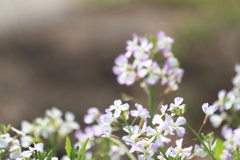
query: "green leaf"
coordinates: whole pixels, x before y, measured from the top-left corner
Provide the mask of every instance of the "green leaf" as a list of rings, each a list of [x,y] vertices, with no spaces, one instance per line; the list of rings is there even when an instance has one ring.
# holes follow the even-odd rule
[[[84,155],[86,148],[87,144],[89,139],[87,139],[84,143],[78,155],[78,160],[84,160],[83,157],[84,159]]]
[[[66,144],[65,149],[67,154],[70,159],[71,156],[71,152],[72,148],[70,139],[67,135],[66,140]]]
[[[223,149],[224,151],[224,145],[222,140],[221,139],[217,139],[216,141],[216,145],[214,153],[214,157],[217,157],[215,158],[220,159],[220,154],[221,156]]]
[[[48,152],[47,156],[47,160],[51,160],[52,156],[53,156],[53,152],[52,149]]]

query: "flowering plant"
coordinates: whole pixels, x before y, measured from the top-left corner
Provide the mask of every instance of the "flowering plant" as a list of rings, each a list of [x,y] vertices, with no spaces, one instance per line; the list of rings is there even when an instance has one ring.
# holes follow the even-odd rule
[[[62,141],[66,139],[65,149],[67,155],[62,157],[62,159],[79,160],[97,160],[101,158],[114,160],[118,160],[125,155],[132,160],[183,160],[208,157],[214,160],[221,159],[240,159],[240,119],[237,113],[240,109],[240,65],[236,65],[235,69],[237,73],[232,82],[234,86],[232,90],[228,92],[221,90],[218,95],[218,100],[211,105],[204,103],[201,108],[205,114],[202,125],[197,132],[188,124],[184,115],[187,109],[182,97],[176,97],[173,103],[155,105],[162,96],[178,89],[184,72],[178,60],[172,52],[172,45],[174,40],[161,31],[155,36],[140,37],[134,33],[133,39],[127,41],[126,53],[118,56],[115,60],[113,71],[117,76],[117,80],[120,84],[130,86],[139,80],[140,86],[146,93],[148,99],[147,104],[127,94],[122,94],[122,99],[114,100],[112,105],[102,113],[96,108],[89,108],[87,113],[84,117],[84,122],[89,125],[80,131],[80,125],[74,120],[75,116],[70,112],[66,112],[64,120],[62,117],[63,113],[56,108],[47,110],[43,118],[37,118],[31,123],[26,121],[22,121],[20,130],[10,126],[0,125],[0,160],[5,158],[10,159],[24,160],[37,159],[43,160],[58,159],[57,154],[60,148]],[[202,133],[202,129],[208,121],[208,118],[214,127],[217,128],[223,123],[222,130],[222,135],[223,139],[218,138],[214,139],[214,132],[207,134]],[[187,130],[195,135],[194,139],[187,140],[183,138]],[[71,132],[75,132],[76,143],[72,146],[71,142],[68,136]],[[9,133],[10,129],[14,131],[16,135],[11,137]],[[120,130],[125,133],[121,138],[117,134]],[[197,141],[193,147],[188,144],[192,141]],[[165,88],[159,92],[159,85],[161,85]],[[131,106],[130,101],[135,102],[135,107]]]

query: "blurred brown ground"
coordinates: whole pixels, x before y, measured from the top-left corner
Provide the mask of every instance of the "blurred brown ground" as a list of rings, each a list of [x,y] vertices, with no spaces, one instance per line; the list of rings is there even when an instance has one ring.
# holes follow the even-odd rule
[[[11,1],[2,1],[0,7],[7,9],[0,11],[0,116],[0,122],[4,124],[11,124],[19,129],[21,120],[31,121],[35,118],[43,115],[45,110],[55,106],[64,111],[71,111],[75,113],[78,122],[82,124],[82,117],[88,108],[94,106],[100,108],[102,112],[116,99],[120,99],[120,93],[124,92],[139,98],[145,98],[145,93],[139,88],[138,84],[128,87],[117,85],[116,78],[111,71],[116,56],[125,52],[125,41],[131,38],[131,34],[135,32],[139,35],[154,34],[161,30],[175,39],[173,51],[180,61],[182,66],[186,71],[179,90],[164,97],[166,103],[171,103],[175,97],[180,96],[184,98],[188,107],[187,116],[189,123],[198,129],[201,124],[204,115],[201,110],[201,105],[206,102],[213,103],[217,98],[217,94],[220,89],[230,90],[232,88],[231,79],[235,75],[234,65],[240,62],[240,18],[240,3],[236,1],[222,1],[218,3],[211,1],[205,3],[200,1],[193,2],[185,0],[181,2],[175,1],[127,1],[111,3],[106,0],[102,3],[95,1],[87,2],[79,1],[54,1],[56,4],[45,1],[29,5],[29,0],[24,0],[22,4]],[[213,129],[209,127],[204,132],[208,132]]]

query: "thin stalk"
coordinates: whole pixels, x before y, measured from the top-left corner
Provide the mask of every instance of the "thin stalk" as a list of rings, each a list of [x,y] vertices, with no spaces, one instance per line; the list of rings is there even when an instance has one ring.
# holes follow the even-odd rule
[[[185,125],[187,126],[187,129],[188,127],[197,138],[202,145],[203,145],[207,152],[211,157],[213,160],[217,160],[216,159],[212,153],[206,145],[201,138],[190,125],[186,123]]]
[[[137,160],[132,153],[130,153],[128,148],[120,141],[116,139],[110,137],[108,138],[124,150],[129,158],[131,159],[129,160]]]
[[[201,131],[205,124],[203,123],[198,132],[198,136],[199,135]]]
[[[136,119],[135,117],[131,124],[132,127],[134,123],[137,119],[137,116]]]
[[[150,121],[151,123],[154,115],[154,103],[153,94],[152,87],[154,86],[148,85],[148,105],[150,113],[150,117],[151,121]]]
[[[240,124],[240,119],[233,107],[232,106],[231,111],[233,115],[234,120],[235,119],[239,126]]]
[[[182,147],[186,146],[189,142],[195,141],[199,139],[196,138],[191,140],[190,140],[183,144]]]

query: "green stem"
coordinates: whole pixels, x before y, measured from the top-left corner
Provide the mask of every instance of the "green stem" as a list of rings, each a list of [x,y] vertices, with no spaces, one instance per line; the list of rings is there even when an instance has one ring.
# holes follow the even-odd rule
[[[205,124],[203,123],[198,132],[198,136],[199,135],[201,131]]]
[[[186,124],[187,128],[189,128],[197,138],[199,141],[204,147],[209,155],[210,155],[213,160],[217,160],[216,159],[212,153],[206,145],[201,138],[190,125],[186,123],[185,126]]]
[[[153,86],[152,85],[148,85],[148,105],[150,113],[150,120],[151,118],[150,122],[152,123],[152,121],[154,114],[154,104],[153,93],[152,88]]]
[[[124,122],[126,126],[130,126],[129,125],[127,121],[128,120],[126,120],[124,115],[121,115],[121,118]]]
[[[168,158],[165,153],[163,149],[163,147],[159,148],[159,149],[165,159],[168,160]]]
[[[132,160],[137,160],[132,153],[130,153],[128,148],[120,141],[116,139],[109,137],[109,139],[123,149],[126,153],[128,157]]]
[[[198,140],[197,138],[193,139],[192,139],[183,144],[182,147],[183,147],[189,143],[190,142]]]
[[[239,126],[240,124],[240,119],[233,107],[232,106],[231,111],[233,115],[234,120],[235,119]]]

